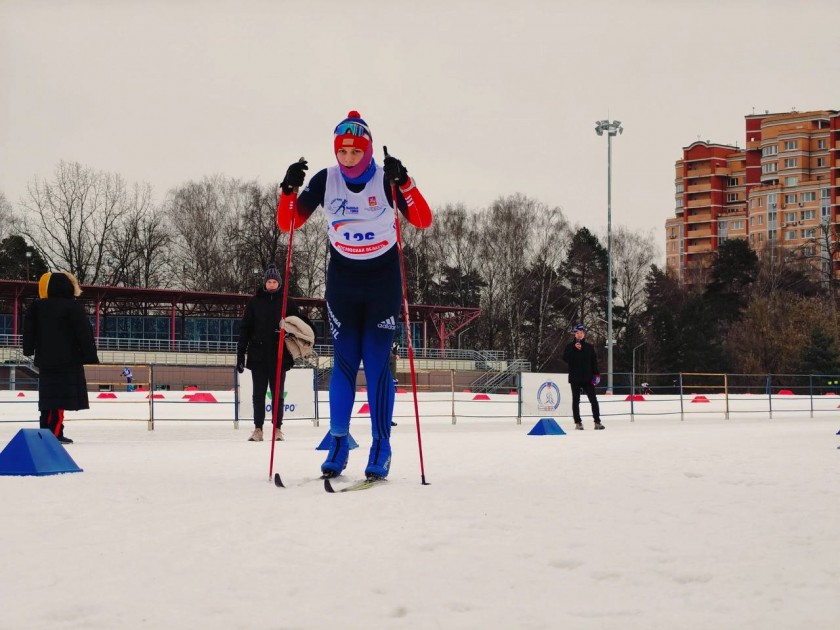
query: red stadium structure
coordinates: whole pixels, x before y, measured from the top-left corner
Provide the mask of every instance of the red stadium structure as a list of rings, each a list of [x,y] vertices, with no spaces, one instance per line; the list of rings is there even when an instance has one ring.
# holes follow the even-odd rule
[[[170,322],[170,349],[176,349],[176,319],[205,317],[240,318],[251,294],[238,294],[181,290],[94,285],[83,285],[80,300],[85,303],[94,320],[95,336],[100,337],[100,321],[110,315],[168,315]],[[411,304],[409,308],[409,320],[423,324],[423,347],[428,348],[430,339],[435,339],[440,350],[444,350],[452,337],[480,316],[480,308],[469,307]],[[33,281],[0,280],[0,313],[12,314],[12,337],[18,342],[23,312],[30,302],[37,297],[38,283]],[[325,301],[321,299],[294,297],[298,304],[307,312],[311,319],[325,321]]]

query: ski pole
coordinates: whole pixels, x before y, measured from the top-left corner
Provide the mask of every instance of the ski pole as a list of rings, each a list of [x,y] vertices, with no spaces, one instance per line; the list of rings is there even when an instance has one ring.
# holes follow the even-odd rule
[[[403,303],[403,314],[406,330],[406,334],[413,398],[419,454],[421,477],[421,485],[428,485],[425,475],[419,412],[413,345],[410,327],[406,271],[401,234],[400,219],[398,207],[396,181],[390,181],[392,199],[395,216],[396,240],[400,263],[402,283]],[[383,146],[384,152],[388,158],[387,146]]]
[[[275,376],[274,395],[272,399],[272,427],[269,476],[269,481],[273,479],[276,486],[285,488],[279,474],[273,475],[278,409],[278,404],[283,405],[283,383],[281,378],[285,335],[285,329],[280,325],[280,334],[277,357],[277,366]],[[290,272],[292,263],[293,240],[295,225],[296,207],[292,214],[287,252],[281,312],[281,321],[285,320],[286,314]],[[306,162],[302,156],[298,162]],[[297,194],[297,187],[293,192]]]

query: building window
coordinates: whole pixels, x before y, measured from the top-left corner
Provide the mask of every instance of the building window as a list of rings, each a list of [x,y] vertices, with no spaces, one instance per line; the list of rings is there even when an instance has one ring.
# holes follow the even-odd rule
[[[787,213],[783,213],[783,221],[787,223],[791,223],[795,222],[796,218],[796,213],[794,212],[785,212]]]
[[[816,229],[814,228],[810,228],[808,229],[802,229],[801,232],[801,237],[805,239],[812,239],[816,237]]]
[[[810,202],[816,200],[816,192],[814,191],[802,192],[800,199],[803,202]]]
[[[739,184],[739,179],[736,177],[730,177],[728,180],[728,185],[731,186],[738,186]]]
[[[762,157],[766,157],[773,156],[778,154],[778,146],[774,144],[772,145],[766,146],[762,148]]]
[[[788,230],[784,232],[784,236],[785,240],[791,241],[792,240],[796,240],[797,236],[797,231],[795,230]]]
[[[768,194],[768,203],[771,207],[775,207],[775,206],[777,202],[777,193],[772,193]]]
[[[784,161],[784,167],[787,168],[796,168],[798,164],[798,158],[786,158]]]
[[[825,139],[819,139],[817,145],[818,143],[817,149],[822,150],[826,149],[827,144]]]
[[[755,218],[757,218],[757,224],[759,225],[763,225],[764,223],[764,215],[759,215]]]
[[[727,193],[727,201],[730,202],[734,202],[738,201],[738,194],[736,193]]]
[[[820,157],[816,159],[816,167],[818,168],[825,167],[826,165],[825,158]]]
[[[759,242],[763,242],[764,240],[764,232],[759,232],[758,235],[758,240]]]
[[[679,183],[677,184],[676,185],[676,193],[683,193],[684,191],[684,185],[683,183]]]
[[[683,200],[682,198],[678,198],[676,201],[676,208],[678,209],[683,207]]]
[[[784,149],[785,151],[789,151],[796,150],[797,148],[798,142],[795,140],[788,140],[784,142]]]
[[[787,194],[784,196],[784,200],[785,204],[793,204],[797,203],[797,195],[795,194]]]
[[[775,162],[771,162],[762,165],[762,174],[776,173],[778,170],[778,164]]]
[[[787,176],[789,177],[785,177],[785,185],[788,186],[794,186],[798,185],[798,177],[794,176]]]
[[[830,199],[830,189],[826,188],[822,188],[821,190],[820,188],[820,198],[823,199]]]
[[[816,217],[816,211],[812,209],[810,210],[804,210],[800,212],[800,217],[802,221],[809,220],[814,220]]]
[[[731,221],[731,229],[734,230],[743,230],[744,228],[744,222],[741,220],[733,220],[735,221]]]

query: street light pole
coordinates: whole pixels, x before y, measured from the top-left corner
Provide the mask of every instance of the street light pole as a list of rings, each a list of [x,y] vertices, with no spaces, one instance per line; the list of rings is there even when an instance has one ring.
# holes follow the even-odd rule
[[[596,122],[596,133],[600,136],[606,132],[608,140],[608,171],[607,194],[607,221],[608,281],[607,310],[607,364],[608,371],[607,392],[612,394],[613,386],[613,337],[612,314],[613,300],[612,277],[611,232],[611,141],[613,137],[623,132],[620,121],[601,120]]]
[[[25,252],[26,264],[26,282],[30,281],[30,262],[32,257],[32,253],[29,249]]]

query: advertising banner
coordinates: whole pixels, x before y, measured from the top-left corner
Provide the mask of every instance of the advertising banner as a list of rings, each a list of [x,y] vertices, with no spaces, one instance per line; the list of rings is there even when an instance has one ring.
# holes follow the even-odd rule
[[[313,419],[315,415],[314,370],[310,368],[295,368],[287,371],[284,387],[284,420],[297,419]],[[250,371],[246,369],[244,373],[239,375],[239,420],[254,420],[252,397],[253,387]],[[269,421],[271,417],[271,394],[269,389],[266,394],[266,420]]]
[[[571,417],[571,392],[567,374],[533,373],[521,373],[522,417],[551,417],[555,418],[566,417]]]

